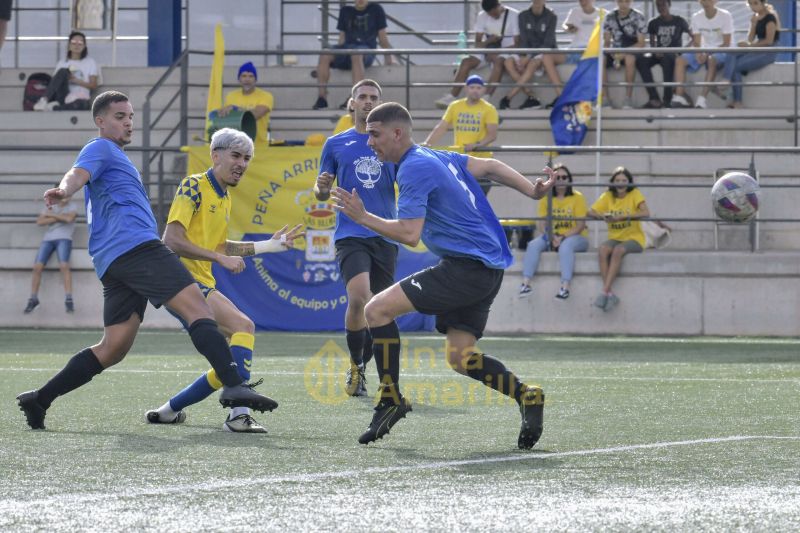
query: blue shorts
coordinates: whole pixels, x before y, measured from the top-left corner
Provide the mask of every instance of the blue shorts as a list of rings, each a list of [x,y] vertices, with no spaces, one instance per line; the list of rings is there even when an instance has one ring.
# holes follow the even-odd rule
[[[60,263],[68,263],[70,258],[72,245],[72,240],[68,239],[59,239],[55,240],[42,241],[34,263],[40,263],[46,265],[54,250],[57,252],[57,256]]]
[[[351,55],[335,55],[331,65],[332,68],[343,70],[350,70],[352,67]],[[369,45],[350,44],[346,44],[342,45],[335,45],[330,48],[340,50],[351,49],[356,49],[367,50],[372,49]],[[364,54],[363,56],[364,67],[367,68],[371,66],[376,58],[376,54]]]
[[[694,72],[698,71],[701,67],[706,66],[707,68],[707,61],[705,65],[698,64],[696,57],[696,53],[684,53],[680,55],[687,63],[687,68],[689,72]],[[716,60],[718,70],[722,68],[725,63],[727,57],[726,53],[719,52],[711,54]]]
[[[576,52],[572,53],[569,53],[565,54],[566,59],[565,62],[567,64],[578,64],[580,61],[583,54],[582,52]]]
[[[218,289],[209,287],[199,282],[196,282],[206,300],[208,299],[209,295]],[[176,313],[167,307],[166,306],[167,311],[179,321],[184,329],[188,331],[188,324]]]

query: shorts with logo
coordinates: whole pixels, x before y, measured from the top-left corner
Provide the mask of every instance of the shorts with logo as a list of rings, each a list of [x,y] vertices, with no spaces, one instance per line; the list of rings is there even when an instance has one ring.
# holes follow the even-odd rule
[[[369,272],[370,284],[370,290],[374,295],[393,285],[398,251],[397,245],[391,243],[380,237],[348,237],[336,241],[336,255],[345,285],[355,276],[365,272]]]
[[[157,308],[174,297],[182,290],[196,281],[181,262],[177,255],[168,248],[159,240],[152,240],[143,243],[116,258],[109,266],[102,278],[104,301],[104,325],[109,326],[127,321],[136,312],[142,321],[148,300]]]
[[[488,267],[478,260],[464,257],[444,256],[438,264],[411,275],[400,281],[400,285],[418,313],[436,315],[436,329],[441,333],[446,333],[449,327],[473,334],[477,339],[481,338],[487,322],[491,306],[501,286],[505,270]]]

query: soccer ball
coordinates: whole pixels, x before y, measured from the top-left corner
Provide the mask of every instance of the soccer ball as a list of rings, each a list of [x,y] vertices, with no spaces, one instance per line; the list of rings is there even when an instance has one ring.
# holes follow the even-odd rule
[[[754,218],[759,208],[760,190],[758,183],[753,177],[741,172],[730,172],[718,179],[712,188],[711,193],[712,207],[717,216],[726,221],[739,223],[748,222]]]

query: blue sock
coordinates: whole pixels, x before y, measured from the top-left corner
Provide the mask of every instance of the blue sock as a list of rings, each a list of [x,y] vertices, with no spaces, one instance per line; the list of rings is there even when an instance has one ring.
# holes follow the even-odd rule
[[[197,403],[203,400],[209,396],[216,390],[222,386],[213,369],[199,377],[191,384],[185,388],[168,401],[173,411],[177,412],[189,406]],[[215,383],[216,387],[211,383],[212,379]]]
[[[234,361],[236,362],[238,371],[241,378],[246,381],[249,381],[251,373],[252,360],[254,345],[254,336],[248,333],[236,332],[231,337],[230,348]]]

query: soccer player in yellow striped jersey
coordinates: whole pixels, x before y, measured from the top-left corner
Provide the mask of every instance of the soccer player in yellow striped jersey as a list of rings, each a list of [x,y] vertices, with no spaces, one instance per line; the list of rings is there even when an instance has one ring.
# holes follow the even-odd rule
[[[170,210],[164,237],[165,244],[177,254],[198,283],[223,333],[230,338],[230,349],[241,376],[245,381],[249,380],[254,346],[254,323],[217,289],[211,266],[216,263],[234,274],[242,272],[245,267],[243,256],[282,251],[292,246],[295,238],[301,236],[299,224],[287,232],[285,226],[268,240],[255,242],[239,242],[226,240],[231,203],[228,187],[236,187],[245,174],[254,150],[252,141],[242,132],[225,127],[214,134],[211,141],[212,168],[203,173],[187,177],[180,183]],[[151,423],[182,423],[187,416],[183,409],[206,398],[222,385],[214,369],[205,373],[159,408],[146,412],[146,420]],[[226,430],[235,432],[262,433],[267,431],[252,418],[249,408],[233,408],[222,427]]]

